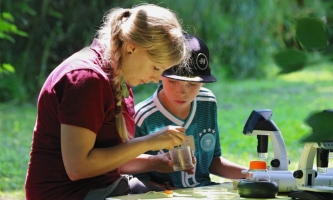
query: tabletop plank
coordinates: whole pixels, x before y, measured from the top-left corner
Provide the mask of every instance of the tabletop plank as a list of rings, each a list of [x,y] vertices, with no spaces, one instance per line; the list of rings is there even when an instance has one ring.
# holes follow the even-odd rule
[[[148,199],[180,199],[187,200],[208,199],[212,199],[215,197],[208,195],[210,194],[203,193],[205,194],[198,194],[194,192],[194,188],[185,188],[187,189],[182,189],[174,190],[173,192],[173,196],[171,197],[165,196],[167,195],[162,192],[150,192],[143,194],[138,194],[122,196],[112,197],[106,198],[106,200],[127,200]],[[255,198],[245,198],[239,197],[238,191],[237,190],[233,188],[233,186],[231,182],[227,182],[217,186],[211,186],[199,187],[202,188],[212,189],[215,188],[224,188],[227,190],[223,190],[220,194],[218,199],[225,199],[232,200],[232,198],[237,199],[242,199],[255,200]],[[285,200],[289,200],[292,198],[288,197],[288,193],[280,193],[275,197],[277,198],[260,198],[260,200]]]

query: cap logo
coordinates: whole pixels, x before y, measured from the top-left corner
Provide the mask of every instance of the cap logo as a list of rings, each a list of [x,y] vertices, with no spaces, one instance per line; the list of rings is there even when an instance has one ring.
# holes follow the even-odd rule
[[[196,63],[197,67],[201,70],[205,70],[208,66],[208,60],[205,54],[201,53],[199,53],[196,59]]]

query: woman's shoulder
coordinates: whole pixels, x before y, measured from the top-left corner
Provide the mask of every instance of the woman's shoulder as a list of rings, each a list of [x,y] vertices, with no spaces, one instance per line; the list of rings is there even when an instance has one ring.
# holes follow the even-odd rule
[[[85,78],[90,78],[86,76],[88,75],[92,75],[91,79],[92,78],[96,78],[97,77],[100,79],[108,80],[107,76],[106,75],[103,71],[103,70],[97,61],[98,58],[93,51],[86,47],[72,55],[65,60],[58,66],[54,69],[50,75],[51,78],[52,76],[52,83],[55,84],[58,82],[65,76],[73,73],[77,75],[80,75]]]

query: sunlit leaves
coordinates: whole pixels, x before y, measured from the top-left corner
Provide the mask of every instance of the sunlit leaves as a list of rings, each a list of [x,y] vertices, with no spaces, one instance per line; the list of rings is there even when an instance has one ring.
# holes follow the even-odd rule
[[[3,73],[9,73],[7,72],[11,73],[14,73],[15,71],[15,69],[11,64],[7,63],[2,63],[4,64],[0,64],[0,74]]]
[[[18,30],[18,29],[14,23],[14,19],[12,15],[11,14],[7,12],[3,12],[0,16],[0,39],[4,39],[14,42],[14,40],[12,36],[9,34],[14,34],[26,37],[28,34],[25,32]]]

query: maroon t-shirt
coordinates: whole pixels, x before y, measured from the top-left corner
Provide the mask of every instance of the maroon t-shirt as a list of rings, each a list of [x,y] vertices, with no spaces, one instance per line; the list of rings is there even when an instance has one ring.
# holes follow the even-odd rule
[[[101,62],[102,51],[97,40],[94,40],[92,45],[78,52],[67,59],[56,68],[49,76],[45,82],[41,90],[38,101],[38,114],[33,134],[33,139],[29,165],[25,186],[27,199],[84,199],[85,195],[91,190],[106,187],[121,176],[118,169],[109,172],[99,176],[75,181],[71,181],[66,173],[63,162],[61,153],[60,136],[60,124],[68,124],[86,128],[96,133],[96,141],[94,146],[97,148],[102,148],[114,146],[122,142],[116,128],[115,120],[113,115],[115,106],[113,92],[108,78],[101,68],[103,60]],[[123,101],[123,112],[129,132],[134,135],[134,123],[133,119],[134,111],[134,106],[133,93],[128,85],[130,96]],[[109,159],[113,159],[111,155]]]

